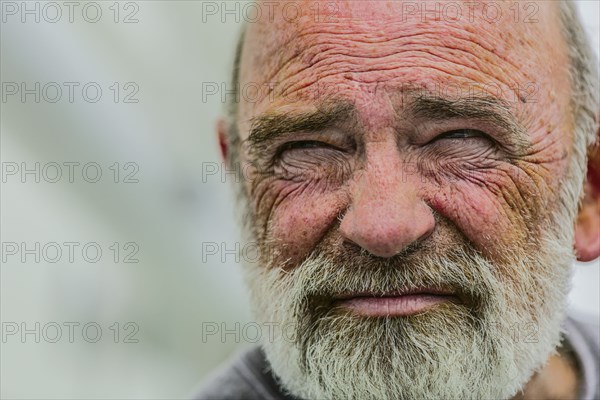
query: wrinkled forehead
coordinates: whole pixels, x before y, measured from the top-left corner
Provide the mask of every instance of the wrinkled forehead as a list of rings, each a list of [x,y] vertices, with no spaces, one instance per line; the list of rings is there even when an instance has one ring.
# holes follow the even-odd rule
[[[477,83],[500,89],[501,96],[514,97],[516,87],[568,89],[568,82],[562,78],[567,64],[566,49],[560,26],[559,10],[554,1],[525,2],[505,1],[482,2],[466,1],[396,1],[374,0],[320,1],[266,1],[257,3],[261,16],[248,24],[240,70],[240,85],[252,83],[265,88],[270,83],[273,93],[263,93],[270,101],[255,101],[242,107],[247,115],[266,111],[269,107],[289,103],[290,94],[297,98],[314,98],[313,92],[319,89],[324,97],[334,87],[338,95],[358,92],[372,84],[407,85],[411,87],[455,83]]]

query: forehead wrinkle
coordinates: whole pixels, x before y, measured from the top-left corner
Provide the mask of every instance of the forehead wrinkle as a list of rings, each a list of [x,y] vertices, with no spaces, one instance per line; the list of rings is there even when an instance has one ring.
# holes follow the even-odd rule
[[[453,63],[457,65],[457,61],[473,75],[478,75],[491,81],[502,81],[502,77],[512,74],[521,75],[522,66],[504,54],[499,54],[492,43],[488,43],[475,35],[455,28],[457,34],[448,39],[440,36],[440,32],[425,27],[409,32],[404,31],[383,39],[374,35],[372,40],[367,40],[369,36],[356,34],[346,35],[340,32],[336,32],[327,37],[318,36],[322,33],[306,33],[299,36],[314,36],[316,40],[311,40],[305,43],[303,48],[296,48],[288,52],[288,57],[279,62],[273,62],[272,71],[266,76],[266,80],[282,83],[311,70],[312,81],[326,78],[333,73],[326,71],[333,65],[340,67],[334,72],[366,73],[379,70],[382,64],[386,64],[385,69],[392,70],[411,66],[415,59],[421,58],[436,62],[433,64]],[[294,91],[296,83],[285,84],[281,92]],[[371,45],[377,42],[384,42],[388,44],[374,52]],[[483,68],[482,61],[486,62],[487,68]],[[446,73],[442,67],[435,67]],[[474,48],[479,51],[475,55]]]
[[[346,74],[345,80],[369,81],[369,71],[377,69],[367,58],[380,62],[382,55],[388,57],[397,53],[396,47],[372,46],[391,38],[398,41],[408,37],[407,45],[414,47],[411,52],[420,51],[422,55],[405,53],[409,55],[398,68],[406,69],[423,67],[418,63],[411,65],[409,58],[436,57],[439,65],[461,61],[458,74],[443,68],[437,69],[428,68],[433,74],[440,73],[447,79],[485,80],[498,81],[508,89],[516,82],[529,80],[533,82],[542,76],[538,68],[522,68],[536,64],[530,57],[535,55],[534,47],[543,46],[538,25],[544,24],[519,24],[518,29],[496,29],[518,27],[513,23],[506,23],[498,27],[491,23],[481,27],[475,23],[444,24],[433,21],[411,25],[399,22],[397,17],[390,17],[376,10],[372,12],[356,12],[353,2],[340,2],[337,23],[316,21],[312,18],[302,18],[292,23],[281,20],[266,24],[253,24],[255,49],[250,57],[254,64],[252,74],[246,67],[246,81],[263,79],[270,82],[276,81],[275,93],[312,90],[312,85],[320,80],[336,79],[335,74]],[[527,59],[518,59],[516,48],[525,48],[528,52]],[[427,35],[428,46],[415,42],[418,35]],[[389,73],[382,78],[393,79],[394,72],[387,67]],[[541,11],[539,16],[549,16],[548,12]],[[422,33],[411,33],[411,26]],[[469,55],[473,48],[478,49],[478,53]],[[335,68],[334,74],[326,68]],[[469,76],[462,76],[465,69]],[[529,40],[526,34],[534,34]]]

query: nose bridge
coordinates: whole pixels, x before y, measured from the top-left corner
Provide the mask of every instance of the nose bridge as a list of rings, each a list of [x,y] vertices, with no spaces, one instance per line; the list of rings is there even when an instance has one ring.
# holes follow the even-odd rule
[[[368,151],[364,167],[355,179],[351,188],[349,207],[341,221],[340,230],[345,238],[377,256],[390,257],[400,252],[410,244],[427,236],[432,232],[435,222],[432,212],[419,196],[416,176],[408,179],[404,172],[404,164],[396,145],[379,144]]]
[[[351,207],[361,218],[362,222],[385,228],[388,222],[400,225],[402,219],[409,223],[417,205],[418,199],[417,189],[411,179],[404,175],[403,162],[397,150],[392,151],[373,151],[370,155],[360,177],[355,182]]]
[[[414,187],[407,183],[403,173],[403,162],[399,153],[396,148],[390,151],[389,146],[378,142],[373,148],[368,151],[364,167],[355,181],[355,185],[353,189],[354,200],[352,204],[356,205],[370,202],[381,203],[382,206],[389,207],[400,206],[398,203],[404,200],[414,192]],[[405,182],[401,182],[404,178]]]

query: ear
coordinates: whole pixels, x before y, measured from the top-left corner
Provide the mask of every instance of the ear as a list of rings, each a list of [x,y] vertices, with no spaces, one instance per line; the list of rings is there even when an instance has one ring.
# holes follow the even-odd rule
[[[578,261],[592,261],[600,256],[600,146],[596,145],[592,150],[588,156],[588,168],[587,179],[584,191],[584,198],[579,213],[575,229],[575,247]],[[597,135],[600,139],[600,128]]]
[[[222,161],[227,162],[229,153],[229,138],[227,124],[224,118],[219,118],[216,124],[216,128],[217,138],[219,144]]]

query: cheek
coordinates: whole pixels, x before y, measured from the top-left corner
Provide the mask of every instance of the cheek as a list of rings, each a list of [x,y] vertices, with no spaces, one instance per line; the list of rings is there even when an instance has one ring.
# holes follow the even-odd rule
[[[485,252],[498,246],[498,240],[503,241],[507,239],[507,222],[509,218],[503,208],[491,192],[482,188],[464,183],[460,183],[438,191],[430,197],[430,204],[437,212],[454,222],[460,231],[481,251]]]
[[[484,255],[497,260],[507,253],[503,249],[516,250],[523,247],[525,242],[535,234],[535,230],[538,225],[541,206],[535,199],[544,198],[539,194],[541,190],[530,182],[517,181],[515,176],[502,171],[482,172],[472,179],[462,180],[436,188],[428,199],[431,205],[435,210],[455,223],[459,229],[474,245]]]
[[[280,181],[271,182],[269,189],[270,195],[276,197],[262,203],[263,207],[269,206],[269,210],[261,209],[262,214],[268,213],[268,218],[265,222],[267,241],[279,251],[274,267],[279,267],[283,263],[287,266],[292,267],[306,257],[316,246],[321,239],[335,223],[339,214],[344,207],[343,197],[341,190],[333,191],[324,191],[311,186],[309,182],[295,183]]]

